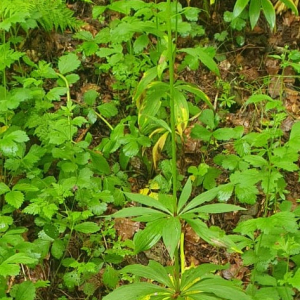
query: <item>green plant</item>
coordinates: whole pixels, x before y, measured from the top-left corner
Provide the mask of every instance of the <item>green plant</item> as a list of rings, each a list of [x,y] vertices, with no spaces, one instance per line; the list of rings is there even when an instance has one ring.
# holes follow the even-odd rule
[[[248,287],[249,293],[253,295],[254,299],[260,299],[263,297],[267,297],[271,299],[278,299],[289,300],[294,299],[295,291],[300,289],[298,281],[299,273],[299,254],[300,252],[299,227],[297,220],[299,216],[299,208],[291,212],[291,202],[285,201],[280,205],[281,211],[269,217],[259,218],[248,220],[239,224],[234,231],[244,235],[240,237],[235,236],[243,246],[248,248],[242,256],[245,266],[253,265],[253,269],[251,273],[251,283]],[[291,262],[296,264],[297,268],[291,268]]]
[[[173,4],[167,0],[166,7],[167,16],[175,16],[165,18],[167,29],[166,49],[163,55],[163,59],[157,68],[152,68],[146,72],[137,87],[134,99],[140,111],[139,122],[141,127],[150,127],[153,131],[153,122],[156,129],[152,132],[163,133],[164,139],[170,134],[171,138],[171,151],[172,195],[159,193],[156,200],[148,196],[129,193],[125,194],[130,200],[143,206],[125,208],[115,213],[113,217],[134,217],[135,221],[145,222],[146,226],[144,230],[138,232],[134,237],[134,252],[138,253],[151,248],[162,238],[174,265],[166,269],[156,262],[150,262],[148,266],[136,265],[125,267],[121,273],[129,273],[159,283],[155,284],[148,282],[139,282],[117,288],[103,299],[115,299],[120,296],[127,300],[134,299],[201,299],[205,298],[210,299],[234,299],[235,295],[242,299],[251,299],[233,284],[213,274],[203,275],[222,267],[207,265],[203,265],[194,269],[186,270],[184,254],[184,240],[183,227],[187,222],[201,238],[215,246],[236,249],[234,243],[224,235],[223,231],[216,227],[209,228],[201,219],[206,219],[208,213],[217,213],[243,209],[236,206],[224,203],[203,205],[202,204],[212,200],[219,194],[226,194],[230,184],[213,188],[188,202],[192,191],[192,184],[189,179],[186,183],[178,200],[177,196],[178,182],[176,152],[177,144],[176,131],[181,138],[188,121],[188,110],[185,96],[181,91],[191,92],[199,96],[209,103],[207,97],[199,90],[187,84],[180,82],[176,83],[174,65],[176,50],[176,46],[173,42],[173,23],[177,20]],[[155,105],[151,101],[154,97],[143,98],[141,103],[142,92],[147,88],[146,97],[154,92],[153,86],[163,92],[166,103],[165,107],[170,108],[170,125],[156,117],[160,105]],[[194,49],[183,49],[182,51],[195,57],[217,73],[216,66],[211,57],[199,48]],[[167,68],[169,72],[169,79],[168,83],[153,81],[156,77],[161,78],[163,73],[161,73]],[[158,141],[162,148],[164,141],[160,142],[161,136]],[[160,95],[157,103],[160,103]]]

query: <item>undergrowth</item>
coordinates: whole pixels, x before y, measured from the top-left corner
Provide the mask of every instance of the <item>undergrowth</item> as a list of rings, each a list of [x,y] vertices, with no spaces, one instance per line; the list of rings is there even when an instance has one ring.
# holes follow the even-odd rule
[[[114,300],[121,297],[125,300],[176,299],[180,300],[251,299],[291,300],[299,295],[299,266],[300,262],[299,209],[288,200],[287,176],[299,173],[300,122],[293,121],[288,134],[281,127],[288,114],[282,98],[274,99],[261,91],[254,91],[240,109],[259,112],[258,127],[250,129],[243,126],[225,127],[226,112],[237,104],[228,84],[220,78],[218,49],[206,43],[205,23],[200,22],[210,15],[210,3],[206,0],[203,6],[193,7],[174,1],[119,0],[100,5],[90,4],[94,20],[102,29],[97,32],[87,29],[62,0],[38,1],[3,0],[0,4],[0,180],[0,300],[63,299],[73,298]],[[232,12],[225,12],[224,19],[225,33],[215,36],[218,41],[242,44],[241,34],[246,26],[255,27],[262,10],[270,29],[275,28],[276,8],[269,0],[255,1],[237,0]],[[29,36],[35,28],[48,32],[73,30],[77,48],[64,53],[54,61],[31,60],[24,47]],[[238,257],[248,272],[249,278],[225,277],[231,263],[190,263],[185,245],[187,231],[191,231],[219,254]],[[184,74],[201,69],[214,75],[223,92],[214,104],[199,86],[184,79]],[[94,85],[80,94],[75,89],[82,84],[82,74],[92,64],[93,78],[107,78],[111,81],[112,97],[107,100]],[[298,77],[300,52],[286,47],[282,55],[272,55],[282,69],[290,67]],[[190,140],[196,143],[200,158],[198,162],[182,167],[180,163]],[[239,221],[235,229],[228,232],[213,222],[215,214],[237,216]],[[142,264],[139,259],[157,245],[164,249],[167,259],[164,263],[148,259]],[[140,177],[146,182],[141,189],[132,186]],[[285,0],[287,7],[297,13],[294,2]],[[95,128],[106,128],[101,133],[100,142],[95,135]],[[252,215],[247,213],[253,207],[259,207],[259,212]],[[284,74],[277,79],[283,84]],[[139,168],[132,167],[136,160]],[[124,227],[116,226],[118,220]]]

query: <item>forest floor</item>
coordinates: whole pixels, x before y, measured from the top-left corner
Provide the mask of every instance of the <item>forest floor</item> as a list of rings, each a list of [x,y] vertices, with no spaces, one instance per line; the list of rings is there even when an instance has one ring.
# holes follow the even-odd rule
[[[269,95],[274,99],[281,97],[289,115],[282,124],[282,129],[284,133],[288,134],[294,121],[300,119],[299,103],[300,99],[300,83],[291,67],[282,68],[279,61],[269,56],[274,54],[281,55],[284,51],[286,45],[291,49],[298,49],[300,44],[300,18],[287,11],[277,16],[276,30],[272,33],[262,17],[254,30],[245,30],[241,33],[245,40],[243,46],[237,46],[235,39],[237,33],[230,30],[223,20],[223,14],[225,10],[232,10],[234,1],[219,1],[216,5],[212,7],[209,18],[205,15],[201,21],[205,22],[206,34],[202,40],[177,40],[181,47],[186,47],[199,43],[217,46],[217,57],[222,58],[219,65],[221,75],[219,79],[204,67],[200,67],[197,71],[182,71],[179,76],[186,81],[195,84],[208,95],[215,107],[219,106],[218,99],[226,89],[226,97],[232,97],[234,102],[229,109],[219,109],[219,113],[222,117],[221,124],[227,127],[242,125],[247,132],[258,131],[261,126],[261,112],[258,107],[244,105],[249,96],[258,90]],[[250,272],[247,267],[243,267],[241,259],[238,254],[230,254],[212,247],[199,238],[190,228],[186,228],[185,242],[187,263],[197,265],[204,263],[230,263],[231,267],[222,274],[225,279],[236,278],[247,282]],[[41,53],[42,58],[48,61],[56,61],[65,51],[74,51],[80,43],[77,39],[72,39],[72,32],[46,34],[36,29],[27,42],[26,47],[33,60],[37,53]],[[80,102],[86,90],[94,89],[100,93],[103,100],[108,102],[115,97],[115,91],[113,87],[114,79],[111,75],[98,76],[92,71],[98,58],[92,56],[85,59],[79,72],[80,80],[72,88],[72,98]],[[228,213],[215,216],[208,221],[212,225],[218,225],[229,234],[242,218],[252,218],[262,216],[264,209],[264,200],[262,195],[256,205],[250,207],[244,214]],[[193,123],[185,132],[186,139],[178,164],[181,174],[185,174],[189,166],[201,163],[201,144],[189,136]],[[101,29],[101,25],[92,18],[91,5],[79,1],[68,5],[79,19],[85,22],[84,29],[95,35]],[[162,243],[158,243],[155,247],[137,257],[128,259],[128,263],[133,261],[146,264],[150,258],[156,260],[165,265],[169,264],[169,257]],[[145,188],[148,183],[144,176],[140,164],[132,160],[130,168],[131,172],[130,181],[134,192]],[[132,238],[137,229],[143,225],[124,219],[118,219],[115,224],[116,231],[123,240]],[[298,172],[286,175],[287,189],[290,193],[285,196],[296,206],[296,200],[300,198],[300,187],[298,183]],[[98,122],[89,129],[93,136],[95,145],[99,143],[102,138],[109,135],[108,129]],[[207,161],[212,161],[213,157],[224,150],[224,146],[220,145],[204,155]],[[231,37],[222,42],[217,42],[214,38],[215,34],[227,29]],[[132,101],[126,91],[117,92],[119,98],[124,98],[123,102],[124,107]],[[284,86],[278,79],[278,74],[285,75]],[[118,124],[119,119],[115,118],[111,125]],[[109,15],[106,19],[119,17],[117,15]],[[82,136],[87,133],[83,131]]]

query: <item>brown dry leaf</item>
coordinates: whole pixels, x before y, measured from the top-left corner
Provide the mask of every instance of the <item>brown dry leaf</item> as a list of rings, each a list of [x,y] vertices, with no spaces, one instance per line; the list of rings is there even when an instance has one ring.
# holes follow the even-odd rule
[[[265,63],[266,69],[269,75],[277,75],[280,69],[279,61],[275,59],[271,58],[267,58]]]
[[[185,229],[185,240],[190,243],[193,244],[198,244],[200,240],[200,238],[195,232],[188,224]]]
[[[125,218],[119,218],[115,219],[115,224],[114,226],[117,232],[118,236],[120,236],[123,241],[128,240],[126,239],[131,239],[135,233],[139,230],[139,222],[135,222]]]
[[[272,76],[269,84],[268,91],[269,95],[273,98],[275,98],[281,95],[282,93],[282,88],[283,90],[282,83],[280,77],[274,76]]]
[[[256,68],[254,67],[250,68],[245,68],[244,70],[240,71],[240,74],[243,75],[246,81],[254,81],[258,79],[259,75],[259,74]]]

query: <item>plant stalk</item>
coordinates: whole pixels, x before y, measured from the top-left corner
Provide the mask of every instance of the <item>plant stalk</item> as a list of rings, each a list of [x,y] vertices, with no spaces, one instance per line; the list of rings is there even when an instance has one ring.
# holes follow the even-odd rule
[[[174,215],[178,214],[177,213],[177,162],[176,147],[176,130],[175,123],[176,125],[175,114],[174,87],[174,64],[176,48],[176,45],[173,44],[172,27],[172,22],[171,24],[172,16],[172,4],[171,0],[167,0],[167,20],[168,42],[168,51],[169,73],[169,89],[170,103],[169,101],[170,109],[170,120],[171,132],[172,154],[172,177],[173,199]],[[176,292],[180,292],[180,266],[179,247],[176,247],[174,255],[174,280],[175,288]]]

